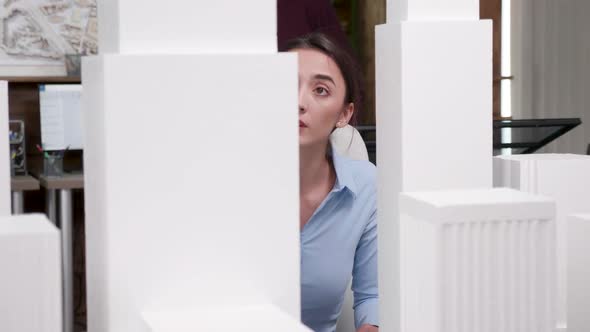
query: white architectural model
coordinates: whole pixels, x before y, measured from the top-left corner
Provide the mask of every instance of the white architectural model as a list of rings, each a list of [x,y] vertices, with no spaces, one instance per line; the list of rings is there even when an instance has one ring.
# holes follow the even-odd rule
[[[0,81],[0,216],[6,216],[11,214],[11,174],[10,170],[11,164],[10,160],[9,137],[9,126],[8,93],[8,82],[4,81]]]
[[[285,331],[307,331],[300,321],[299,203],[297,92],[297,60],[294,54],[276,54],[276,9],[274,1],[245,2],[241,0],[207,1],[140,2],[126,1],[104,1],[101,14],[101,56],[85,59],[83,67],[83,105],[86,115],[85,166],[88,323],[88,332],[108,332],[168,331],[179,329],[230,331],[242,330],[277,331],[276,326],[263,324],[240,312],[255,312],[281,324]],[[203,321],[191,318],[193,312],[200,312]],[[216,322],[216,329],[202,328]],[[213,21],[215,26],[199,26]],[[233,37],[223,38],[231,32]]]
[[[241,306],[218,308],[201,308],[183,311],[150,313],[144,314],[146,324],[146,328],[145,332],[189,332],[196,331],[219,332],[231,331],[248,332],[269,331],[292,332],[312,332],[309,330],[299,325],[293,323],[293,317],[280,310],[276,306],[262,305],[253,305],[251,306]]]
[[[485,190],[475,190],[405,193],[400,196],[401,274],[401,332],[461,332],[494,331],[554,332],[555,303],[554,299],[555,281],[555,204],[553,200],[509,189],[489,189]]]
[[[44,215],[25,215],[27,216],[0,217],[0,324],[0,331],[5,332],[62,332],[62,301],[61,254],[60,235],[58,230]]]
[[[567,310],[567,332],[587,332],[590,326],[590,240],[590,214],[585,215],[574,215],[567,218],[567,223],[568,227],[567,234],[567,280],[568,292],[567,301],[568,305]]]
[[[168,54],[182,53],[187,54],[219,54],[224,53],[241,54],[252,53],[256,54],[276,52],[277,48],[277,0],[236,1],[232,0],[198,1],[174,0],[161,1],[131,0],[103,0],[98,8],[100,19],[109,18],[109,25],[100,24],[100,52],[111,53],[151,54],[164,52]]]
[[[532,193],[544,195],[555,198],[557,206],[557,229],[558,275],[557,279],[558,285],[558,291],[557,295],[558,307],[557,327],[565,330],[567,314],[567,247],[566,243],[567,221],[567,216],[571,214],[584,213],[590,213],[590,156],[567,154],[528,154],[526,155],[500,156],[494,158],[494,185],[498,187],[508,187]]]
[[[379,190],[379,276],[380,298],[380,327],[383,331],[399,332],[399,302],[400,298],[399,279],[399,241],[397,196],[401,192],[447,189],[492,188],[492,31],[491,21],[479,21],[478,0],[454,0],[442,2],[435,0],[390,0],[388,4],[388,23],[376,28],[377,157]]]

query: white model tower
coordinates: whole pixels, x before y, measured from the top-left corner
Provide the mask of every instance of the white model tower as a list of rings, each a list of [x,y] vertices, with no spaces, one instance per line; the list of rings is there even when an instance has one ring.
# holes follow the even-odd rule
[[[379,253],[380,327],[385,331],[400,332],[400,247],[398,194],[407,191],[425,191],[447,189],[492,188],[492,22],[479,20],[479,0],[392,0],[387,3],[388,12],[386,24],[376,27],[377,158],[379,187]]]
[[[260,323],[265,316],[289,332],[305,330],[300,321],[298,132],[297,95],[297,57],[292,54],[276,54],[276,0],[245,1],[241,0],[192,1],[110,0],[99,5],[100,56],[85,59],[82,72],[86,128],[85,155],[87,275],[89,332],[173,331],[177,329],[201,329],[213,331],[260,330],[276,331],[275,327]]]

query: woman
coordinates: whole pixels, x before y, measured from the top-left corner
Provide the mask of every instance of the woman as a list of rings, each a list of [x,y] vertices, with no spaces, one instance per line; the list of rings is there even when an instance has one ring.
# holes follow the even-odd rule
[[[338,47],[322,34],[315,33],[290,41],[286,49],[299,55],[299,127],[300,155],[300,197],[302,321],[316,332],[334,332],[341,309],[345,290],[352,275],[352,287],[354,294],[355,324],[358,332],[378,332],[376,188],[376,169],[369,161],[354,161],[333,153],[329,144],[329,136],[336,128],[346,126],[359,106],[359,76],[352,60],[347,52]]]

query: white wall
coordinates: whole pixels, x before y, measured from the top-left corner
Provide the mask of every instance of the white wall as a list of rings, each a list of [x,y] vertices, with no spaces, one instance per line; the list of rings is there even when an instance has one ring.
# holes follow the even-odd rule
[[[590,10],[590,0],[567,0],[563,1],[547,0],[513,0],[513,15],[512,19],[513,31],[513,73],[515,77],[513,84],[513,114],[515,118],[554,118],[581,117],[583,124],[549,145],[543,152],[573,153],[585,154],[590,138],[590,40],[587,36],[590,32],[590,21],[588,17]]]

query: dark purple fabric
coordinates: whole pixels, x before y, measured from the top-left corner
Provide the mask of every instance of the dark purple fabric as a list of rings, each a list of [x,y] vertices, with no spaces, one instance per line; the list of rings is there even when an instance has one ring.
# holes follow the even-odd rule
[[[320,32],[324,33],[341,46],[353,55],[352,49],[348,40],[340,25],[338,18],[329,0],[277,0],[277,7],[278,27],[277,34],[279,51],[284,51],[286,42],[293,38],[299,37],[312,32]]]

